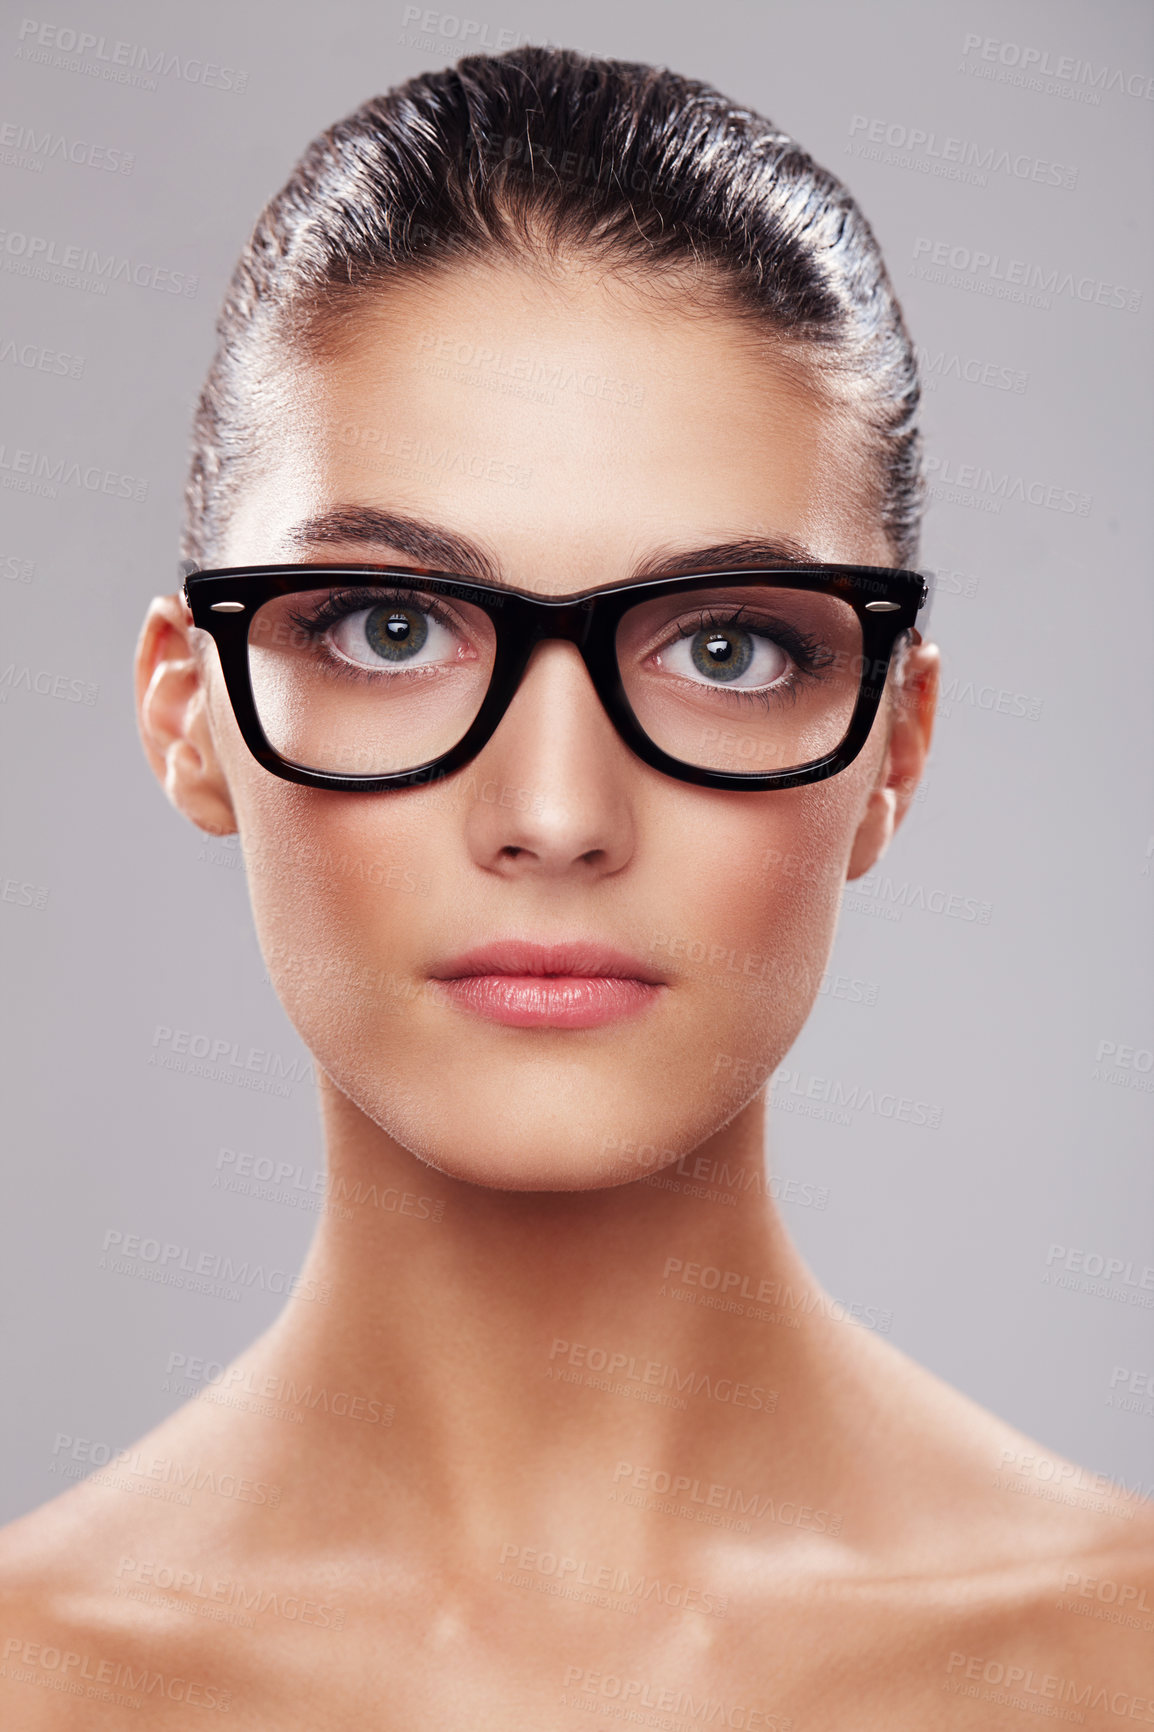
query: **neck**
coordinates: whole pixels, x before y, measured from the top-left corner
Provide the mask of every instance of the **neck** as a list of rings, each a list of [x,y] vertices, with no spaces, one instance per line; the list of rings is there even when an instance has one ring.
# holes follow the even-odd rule
[[[586,1192],[501,1192],[453,1180],[421,1164],[326,1081],[321,1088],[331,1171],[327,1206],[293,1301],[245,1360],[263,1373],[361,1398],[366,1423],[331,1421],[324,1431],[325,1471],[358,1486],[357,1524],[390,1515],[399,1485],[426,1522],[444,1520],[481,1547],[541,1541],[586,1510],[604,1522],[606,1502],[656,1481],[698,1498],[717,1485],[819,1505],[836,1477],[838,1446],[862,1397],[873,1343],[836,1313],[793,1247],[768,1192],[763,1151],[765,1102],[760,1097],[691,1155],[648,1179]]]

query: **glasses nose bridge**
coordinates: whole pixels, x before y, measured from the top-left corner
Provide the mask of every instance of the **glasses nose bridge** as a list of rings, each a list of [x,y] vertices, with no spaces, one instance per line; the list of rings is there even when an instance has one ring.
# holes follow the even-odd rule
[[[533,648],[541,642],[555,639],[572,643],[581,651],[588,642],[593,620],[595,603],[591,597],[581,601],[562,601],[552,602],[533,599],[529,604],[529,635]]]
[[[603,707],[606,700],[602,692],[603,672],[601,668],[602,652],[595,642],[593,628],[596,615],[596,596],[578,600],[567,599],[555,601],[521,597],[520,652],[515,654],[513,683],[506,691],[503,715],[521,688],[538,646],[553,641],[569,643],[576,649],[586,676]]]

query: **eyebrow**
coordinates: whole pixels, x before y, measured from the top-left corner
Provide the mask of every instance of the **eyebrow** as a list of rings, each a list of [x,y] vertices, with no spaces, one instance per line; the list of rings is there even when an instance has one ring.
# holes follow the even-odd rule
[[[411,516],[366,506],[337,505],[293,525],[283,537],[294,548],[309,549],[335,543],[392,549],[417,562],[417,569],[427,574],[443,572],[466,576],[497,588],[518,588],[503,575],[498,564],[480,544],[459,533]],[[824,563],[813,551],[786,534],[744,536],[702,546],[680,548],[656,554],[640,562],[625,581],[639,582],[699,571],[739,570],[761,566],[804,566]]]

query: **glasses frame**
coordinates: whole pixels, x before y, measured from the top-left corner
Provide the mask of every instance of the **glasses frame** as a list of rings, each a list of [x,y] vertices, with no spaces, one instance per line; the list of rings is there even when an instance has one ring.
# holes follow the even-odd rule
[[[473,760],[493,736],[519,687],[532,652],[541,641],[557,639],[576,645],[599,698],[623,742],[647,765],[684,782],[708,788],[757,791],[798,787],[838,774],[858,757],[872,729],[898,638],[907,633],[920,643],[914,620],[930,595],[926,575],[902,569],[838,564],[765,566],[736,570],[695,572],[586,591],[554,599],[437,570],[408,566],[275,564],[203,570],[182,562],[183,595],[195,625],[213,637],[238,728],[253,757],[270,773],[303,786],[345,792],[380,792],[419,785],[450,775]],[[249,624],[259,608],[272,599],[312,589],[367,586],[377,577],[384,584],[401,579],[430,593],[467,602],[485,611],[493,621],[495,644],[491,680],[479,712],[461,740],[448,751],[410,770],[374,776],[351,776],[307,769],[275,751],[263,731],[253,694],[248,653]],[[853,608],[862,626],[861,675],[857,700],[842,740],[832,752],[788,771],[756,772],[710,770],[683,762],[660,749],[641,728],[625,695],[616,657],[615,633],[623,614],[642,601],[718,583],[736,589],[769,579],[778,587],[813,591],[842,599]]]

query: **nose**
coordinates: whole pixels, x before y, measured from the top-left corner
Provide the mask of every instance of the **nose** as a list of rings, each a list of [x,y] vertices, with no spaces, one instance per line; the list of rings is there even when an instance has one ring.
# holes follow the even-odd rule
[[[632,856],[635,844],[634,795],[639,764],[621,740],[600,701],[575,643],[551,638],[535,645],[521,682],[497,730],[472,765],[480,795],[470,803],[466,819],[468,846],[477,864],[504,877],[562,878],[572,875],[590,883],[620,870]]]

